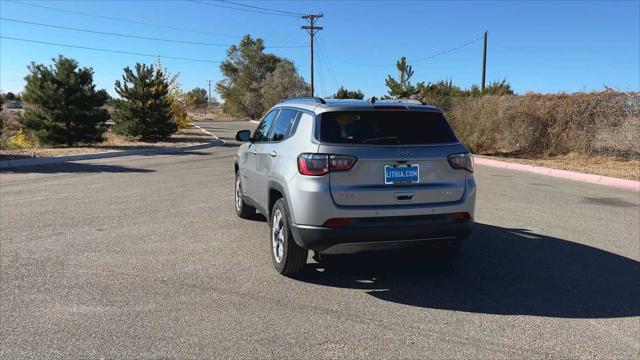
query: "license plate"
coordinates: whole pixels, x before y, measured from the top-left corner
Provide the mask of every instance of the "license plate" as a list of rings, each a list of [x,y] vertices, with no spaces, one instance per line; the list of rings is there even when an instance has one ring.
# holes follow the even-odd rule
[[[400,184],[415,183],[419,182],[419,164],[400,164],[398,165],[385,165],[384,172],[384,178],[385,184]]]

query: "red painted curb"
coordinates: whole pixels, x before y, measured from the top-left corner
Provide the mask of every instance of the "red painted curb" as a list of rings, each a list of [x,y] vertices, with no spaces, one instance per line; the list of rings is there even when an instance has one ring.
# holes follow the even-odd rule
[[[640,181],[636,181],[577,172],[549,168],[517,163],[507,162],[484,158],[475,156],[475,164],[487,166],[507,169],[511,170],[528,172],[577,181],[585,182],[626,189],[640,192]]]

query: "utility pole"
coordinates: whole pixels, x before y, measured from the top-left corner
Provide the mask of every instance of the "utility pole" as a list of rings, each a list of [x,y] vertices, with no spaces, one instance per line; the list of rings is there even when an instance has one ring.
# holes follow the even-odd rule
[[[311,65],[311,96],[314,96],[314,36],[316,32],[323,29],[323,27],[319,27],[315,26],[316,19],[323,17],[322,13],[316,15],[310,14],[302,16],[301,17],[309,22],[309,26],[302,26],[301,29],[307,30],[310,36]]]
[[[484,32],[483,53],[482,74],[481,91],[484,92],[485,88],[486,68],[486,64],[487,46],[487,42],[488,32],[486,31]]]
[[[207,103],[211,103],[211,82],[212,84],[213,80],[206,80],[208,83],[208,96]]]

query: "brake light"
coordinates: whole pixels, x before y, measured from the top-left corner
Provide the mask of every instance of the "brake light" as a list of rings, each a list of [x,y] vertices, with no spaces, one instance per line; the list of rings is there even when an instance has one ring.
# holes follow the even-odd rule
[[[331,171],[346,171],[351,169],[357,160],[355,157],[342,155],[316,154],[310,153],[303,153],[298,156],[297,160],[299,172],[303,175],[316,176],[323,175]]]
[[[329,172],[329,167],[328,156],[321,154],[316,154],[304,153],[299,155],[297,159],[298,167],[300,174],[306,175],[315,176],[323,175]]]
[[[452,168],[457,169],[464,169],[470,172],[474,171],[473,155],[469,153],[461,153],[459,154],[453,154],[448,156],[448,161]]]

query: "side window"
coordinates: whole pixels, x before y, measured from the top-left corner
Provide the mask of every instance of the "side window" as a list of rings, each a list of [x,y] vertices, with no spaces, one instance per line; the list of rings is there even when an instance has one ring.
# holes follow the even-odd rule
[[[269,136],[269,140],[274,142],[281,141],[289,137],[292,128],[299,113],[295,110],[288,109],[284,109],[280,111],[280,112],[270,132]]]
[[[274,110],[267,114],[263,119],[256,129],[253,136],[253,142],[261,142],[268,141],[268,133],[275,118],[278,111]]]

